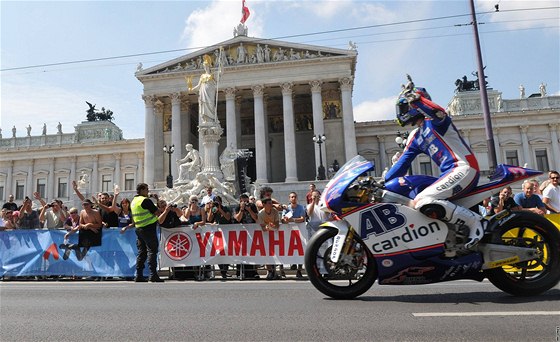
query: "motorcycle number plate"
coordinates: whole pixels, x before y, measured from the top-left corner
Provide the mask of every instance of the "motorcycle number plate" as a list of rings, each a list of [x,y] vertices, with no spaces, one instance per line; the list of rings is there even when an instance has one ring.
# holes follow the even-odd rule
[[[346,238],[346,234],[339,234],[334,237],[334,239],[331,251],[331,256],[330,254],[331,261],[336,263],[339,260],[343,246],[344,246],[344,242]]]

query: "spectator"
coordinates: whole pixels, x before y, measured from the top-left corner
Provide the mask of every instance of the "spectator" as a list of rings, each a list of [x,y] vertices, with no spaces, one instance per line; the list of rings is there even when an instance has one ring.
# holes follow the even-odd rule
[[[311,239],[312,235],[319,229],[319,225],[331,219],[330,214],[320,209],[319,204],[320,198],[320,194],[317,190],[312,193],[312,202],[307,206],[306,210],[309,220],[307,224],[308,235],[308,239]]]
[[[164,282],[159,277],[157,271],[157,259],[158,247],[157,226],[158,216],[160,213],[158,209],[148,197],[149,191],[148,185],[140,182],[137,186],[137,194],[133,199],[131,204],[132,218],[136,228],[138,252],[136,263],[136,273],[135,282],[146,282],[143,273],[144,265],[147,258],[149,269],[149,276],[148,280],[151,282]]]
[[[206,190],[206,195],[203,197],[201,203],[200,201],[200,206],[204,206],[209,202],[213,202],[215,197],[215,194],[212,193],[213,189],[211,186],[207,186],[205,190]]]
[[[175,228],[181,225],[180,217],[184,216],[181,211],[177,206],[170,203],[169,204],[164,200],[158,200],[158,208],[161,213],[158,217],[158,221],[161,227],[168,228]]]
[[[549,171],[547,176],[549,177],[544,181],[543,181],[539,187],[539,190],[535,189],[535,193],[540,193],[542,195],[542,193],[546,187],[550,184],[551,180],[550,181],[551,171]],[[542,198],[542,196],[540,197]]]
[[[79,224],[65,234],[64,239],[67,240],[70,236],[79,230],[78,244],[62,245],[58,246],[61,248],[67,248],[63,259],[67,259],[71,250],[75,250],[77,258],[80,261],[86,254],[90,247],[100,246],[102,242],[102,219],[100,214],[97,210],[93,209],[93,205],[92,201],[85,199],[82,203],[83,208],[79,216]]]
[[[0,221],[0,230],[9,229],[16,229],[16,223],[14,215],[12,214],[15,212],[6,208],[2,208],[1,212]]]
[[[283,210],[283,206],[277,200],[272,197],[273,189],[267,186],[265,186],[260,189],[260,199],[256,201],[256,205],[259,212],[264,208],[264,206],[262,201],[266,198],[270,198],[272,201],[273,207],[278,211],[279,211]]]
[[[230,208],[222,204],[222,200],[220,196],[215,196],[212,209],[208,215],[208,221],[213,223],[222,225],[231,224],[232,217]],[[219,264],[220,272],[223,279],[226,279],[228,276],[227,271],[230,265],[226,264]]]
[[[247,224],[256,223],[258,220],[258,212],[255,204],[250,202],[250,197],[246,194],[240,194],[239,204],[234,210],[234,220],[236,223]],[[260,277],[256,270],[256,265],[243,265],[243,278],[252,278],[259,279]],[[237,265],[237,276],[239,277],[241,274],[241,265]]]
[[[107,192],[104,192],[99,195],[96,203],[98,207],[103,220],[103,224],[104,228],[119,227],[119,218],[118,213],[114,211],[113,207],[112,198]]]
[[[203,209],[199,207],[198,202],[198,197],[195,195],[191,195],[189,199],[189,204],[185,211],[183,215],[189,224],[193,225],[192,229],[196,229],[200,226],[205,224],[206,220],[206,215]]]
[[[302,205],[298,204],[297,198],[297,194],[294,192],[290,192],[289,197],[289,203],[283,211],[282,216],[282,223],[301,223],[305,222],[306,216],[306,209]],[[301,279],[303,274],[301,272],[302,268],[302,264],[297,264],[296,278]],[[281,267],[281,276],[285,277],[284,273]]]
[[[22,206],[20,210],[19,218],[16,223],[18,228],[27,229],[36,229],[41,228],[41,224],[39,219],[39,215],[36,210],[32,209],[32,200],[26,196],[23,202]]]
[[[279,227],[279,213],[273,205],[272,198],[268,197],[261,200],[263,207],[258,214],[259,223],[264,231],[277,230]],[[267,274],[266,279],[269,280],[277,279],[277,275],[275,270],[274,265],[266,265],[267,269]]]
[[[534,194],[534,187],[532,182],[528,180],[523,182],[522,189],[523,191],[519,193],[514,196],[514,201],[524,210],[530,211],[540,215],[544,215],[545,211],[545,207],[542,201],[538,195]]]
[[[309,190],[306,195],[306,200],[307,204],[309,204],[313,202],[312,197],[314,195],[312,195],[314,191],[319,191],[316,189],[316,185],[314,183],[310,183],[312,184],[309,184]],[[320,195],[320,192],[319,193]]]
[[[44,227],[50,229],[59,229],[64,227],[64,223],[66,220],[67,216],[63,209],[61,208],[60,203],[54,200],[52,202],[43,206],[39,216],[40,224]]]
[[[550,182],[543,191],[542,196],[542,201],[546,207],[548,214],[560,213],[560,193],[559,178],[560,174],[556,171],[549,171],[549,178]]]
[[[112,208],[113,212],[117,214],[118,218],[118,227],[121,229],[125,227],[132,227],[132,215],[130,207],[130,200],[127,198],[123,198],[118,205],[117,202],[118,196],[120,193],[117,187],[115,190],[114,195],[112,201]]]
[[[497,196],[493,196],[490,201],[490,215],[496,214],[504,210],[508,210],[513,211],[521,210],[521,206],[519,206],[511,196],[512,194],[512,190],[510,186],[508,186],[503,188]]]
[[[18,206],[17,205],[14,201],[14,195],[12,194],[8,196],[8,201],[2,206],[2,210],[3,209],[11,210],[12,212],[18,210]]]
[[[64,224],[63,228],[69,231],[75,228],[79,225],[79,214],[77,208],[73,207],[68,211],[68,216],[64,223]]]
[[[534,193],[540,197],[542,200],[542,192],[541,192],[539,183],[537,179],[533,179],[529,180],[533,183],[534,189]]]

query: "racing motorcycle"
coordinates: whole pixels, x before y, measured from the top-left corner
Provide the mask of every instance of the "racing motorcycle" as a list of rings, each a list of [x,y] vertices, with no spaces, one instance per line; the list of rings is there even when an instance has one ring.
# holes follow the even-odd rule
[[[499,289],[516,296],[530,296],[539,294],[555,286],[560,281],[560,232],[553,223],[542,216],[526,211],[505,211],[486,217],[488,224],[484,236],[478,244],[468,250],[463,247],[468,235],[468,227],[456,225],[427,217],[412,207],[412,199],[420,192],[434,182],[437,178],[421,175],[413,175],[396,178],[382,185],[366,174],[374,168],[373,163],[358,155],[344,165],[329,182],[321,197],[320,205],[322,209],[331,212],[333,219],[324,223],[310,240],[305,253],[305,266],[311,283],[325,295],[338,299],[349,299],[362,295],[377,281],[381,285],[416,285],[464,279],[481,281],[486,278]],[[451,199],[453,203],[468,208],[475,207],[484,199],[508,185],[542,174],[540,171],[509,165],[499,165],[487,184],[477,186],[461,198]]]

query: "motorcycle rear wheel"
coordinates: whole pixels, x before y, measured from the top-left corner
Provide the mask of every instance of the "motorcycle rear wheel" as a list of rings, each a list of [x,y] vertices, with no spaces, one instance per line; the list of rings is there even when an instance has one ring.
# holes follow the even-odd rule
[[[509,220],[493,233],[492,242],[511,246],[537,248],[540,256],[534,260],[522,262],[512,265],[492,269],[485,271],[487,277],[495,286],[504,291],[515,296],[534,296],[546,291],[559,283],[560,279],[560,232],[550,221],[543,217],[532,213],[522,213],[520,217]]]
[[[342,254],[338,263],[334,263],[330,258],[333,237],[337,235],[337,231],[333,229],[321,229],[310,239],[305,255],[305,267],[310,281],[319,291],[326,295],[335,299],[352,299],[366,292],[374,283],[377,277],[377,269],[375,261],[372,254],[360,238],[355,235],[352,241],[352,255]]]

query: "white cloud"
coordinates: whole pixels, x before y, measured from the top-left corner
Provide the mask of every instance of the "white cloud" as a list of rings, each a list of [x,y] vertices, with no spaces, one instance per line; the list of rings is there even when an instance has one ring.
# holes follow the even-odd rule
[[[185,42],[191,47],[195,47],[202,48],[226,40],[233,38],[233,28],[238,25],[241,18],[241,2],[233,1],[213,1],[207,7],[195,10],[187,17],[181,40]],[[246,25],[250,26],[249,35],[259,37],[262,33],[263,24],[258,15],[259,8],[256,3],[249,6],[251,13]],[[221,24],[214,24],[218,21]]]
[[[365,101],[358,104],[354,106],[354,120],[357,122],[361,122],[383,120],[391,120],[395,118],[395,108],[396,96],[394,97],[383,98],[371,101]]]

